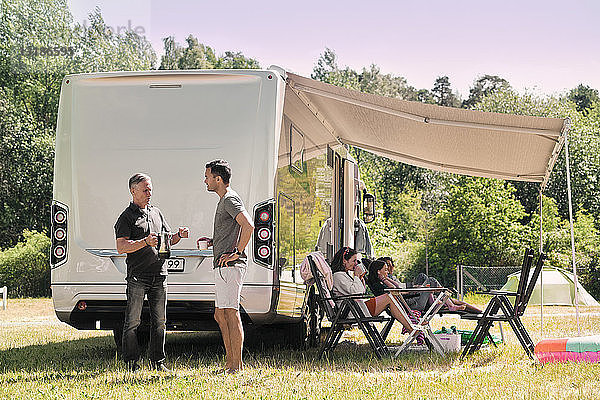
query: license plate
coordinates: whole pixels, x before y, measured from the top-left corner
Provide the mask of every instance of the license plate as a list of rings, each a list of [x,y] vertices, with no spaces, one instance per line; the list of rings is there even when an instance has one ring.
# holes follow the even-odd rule
[[[167,266],[167,270],[170,272],[183,272],[184,270],[184,265],[185,259],[181,258],[170,258],[166,260],[165,261],[165,262]]]

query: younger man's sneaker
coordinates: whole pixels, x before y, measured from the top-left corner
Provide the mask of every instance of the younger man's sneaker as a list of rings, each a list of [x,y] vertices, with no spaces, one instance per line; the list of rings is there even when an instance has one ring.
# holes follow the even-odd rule
[[[155,362],[157,363],[152,363],[152,367],[155,371],[167,373],[173,373],[173,371],[171,369],[167,368],[163,362]]]

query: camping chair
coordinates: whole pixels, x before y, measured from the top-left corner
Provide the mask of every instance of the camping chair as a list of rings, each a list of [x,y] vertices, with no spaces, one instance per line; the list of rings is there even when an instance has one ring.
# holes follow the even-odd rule
[[[325,352],[330,352],[334,350],[347,326],[357,324],[367,339],[376,357],[380,359],[384,356],[389,355],[389,350],[385,344],[385,340],[390,331],[394,321],[393,318],[377,316],[378,317],[366,316],[356,300],[369,299],[371,297],[367,295],[353,295],[332,297],[323,275],[310,255],[307,256],[317,290],[316,292],[317,300],[331,324],[328,334],[319,351],[319,360]],[[374,325],[377,322],[385,322],[386,324],[380,333]]]
[[[447,308],[441,308],[438,312],[438,316],[442,317],[446,315],[456,315],[462,319],[471,320],[477,320],[483,314],[476,314],[472,312],[465,310],[460,310],[452,311]],[[495,347],[498,347],[493,335],[488,330],[487,337],[490,343]],[[504,332],[502,326],[500,322],[498,322],[501,338],[499,342],[504,342]],[[458,294],[457,290],[453,288],[448,288],[449,291],[451,291],[453,296]],[[485,294],[490,294],[486,290]]]
[[[422,333],[425,341],[430,349],[434,350],[440,354],[444,353],[443,347],[431,330],[429,323],[436,314],[440,313],[445,301],[450,295],[450,291],[445,288],[407,288],[403,289],[389,288],[384,290],[393,296],[399,305],[400,311],[411,326],[413,331],[395,353],[395,357],[408,348],[413,341]],[[417,296],[423,292],[439,292],[430,307],[416,320],[408,316],[414,312],[406,301],[404,296]],[[368,281],[370,289],[375,292],[375,291]]]
[[[410,289],[389,289],[385,290],[393,295],[404,306],[399,308],[412,328],[412,332],[396,352],[394,356],[396,357],[410,346],[410,345],[416,338],[422,332],[429,347],[438,353],[443,355],[445,353],[441,344],[432,331],[429,323],[432,319],[439,311],[449,297],[451,293],[447,288],[414,288]],[[439,293],[435,298],[433,302],[420,318],[417,323],[413,323],[409,318],[407,314],[407,309],[410,313],[410,308],[403,298],[402,293],[408,291],[412,292],[429,291],[438,291]]]
[[[516,292],[510,292],[493,290],[488,292],[480,292],[480,294],[489,294],[493,296],[482,314],[461,316],[464,319],[470,319],[479,321],[472,335],[462,353],[461,358],[476,351],[482,346],[484,338],[489,335],[489,330],[494,322],[508,322],[520,343],[529,357],[533,360],[534,348],[533,341],[524,326],[520,318],[524,313],[546,258],[545,253],[540,253],[532,274],[529,273],[533,259],[533,250],[527,248],[525,255],[518,287]],[[515,297],[514,304],[509,300],[509,297]]]

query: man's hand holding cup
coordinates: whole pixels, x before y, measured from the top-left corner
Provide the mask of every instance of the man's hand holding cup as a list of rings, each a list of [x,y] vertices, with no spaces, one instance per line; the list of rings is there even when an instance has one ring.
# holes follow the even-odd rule
[[[144,241],[146,245],[152,247],[156,247],[158,244],[158,234],[154,232],[153,232],[148,235],[148,236],[144,238]]]
[[[187,227],[179,227],[178,233],[179,237],[183,239],[184,238],[188,238],[189,236],[189,228]]]
[[[209,247],[213,245],[213,241],[211,238],[205,237],[200,237],[197,241],[197,248],[200,250],[207,250],[208,248]]]

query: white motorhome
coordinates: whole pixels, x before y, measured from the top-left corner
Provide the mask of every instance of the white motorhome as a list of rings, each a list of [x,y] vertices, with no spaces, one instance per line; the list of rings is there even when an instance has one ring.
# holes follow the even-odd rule
[[[217,195],[207,192],[203,180],[205,162],[220,158],[228,160],[233,169],[232,186],[240,195],[255,221],[255,230],[248,248],[249,262],[241,303],[244,322],[258,324],[286,324],[300,345],[315,329],[315,307],[299,274],[299,265],[307,254],[315,250],[320,231],[326,242],[320,249],[330,257],[341,245],[354,245],[354,222],[363,207],[364,196],[355,161],[302,93],[291,89],[286,82],[286,72],[276,66],[266,70],[163,71],[99,73],[65,76],[62,85],[57,129],[52,222],[51,278],[53,302],[59,319],[79,329],[113,329],[116,338],[120,337],[125,306],[126,273],[125,254],[117,254],[113,226],[119,214],[130,202],[127,180],[135,172],[147,172],[153,179],[153,204],[159,206],[172,227],[189,226],[192,235],[173,248],[167,262],[170,273],[168,281],[167,327],[171,330],[215,330],[212,250],[196,250],[195,237],[211,235]],[[145,307],[142,320],[147,322],[148,314]]]

